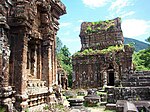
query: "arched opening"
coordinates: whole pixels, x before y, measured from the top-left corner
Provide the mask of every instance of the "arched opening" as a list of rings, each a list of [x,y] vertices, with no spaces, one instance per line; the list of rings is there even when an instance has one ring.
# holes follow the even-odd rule
[[[110,86],[114,86],[114,72],[109,72],[108,75],[108,84],[106,85]]]
[[[114,86],[114,79],[115,81],[114,74],[114,70],[112,65],[111,64],[108,68],[108,72],[107,81],[107,85],[110,86]]]

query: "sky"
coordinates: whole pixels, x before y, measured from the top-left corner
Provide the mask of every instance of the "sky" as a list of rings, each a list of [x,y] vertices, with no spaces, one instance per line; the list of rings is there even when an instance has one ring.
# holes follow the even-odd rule
[[[57,35],[60,39],[62,41],[63,45],[66,45],[69,49],[72,55],[73,54],[81,49],[81,44],[79,35],[80,33],[80,27],[82,22],[91,22],[103,20],[108,20],[113,19],[117,17],[121,17],[122,21],[122,25],[121,25],[124,37],[126,37],[136,39],[141,41],[145,41],[150,35],[150,0],[61,0],[65,5],[66,6],[67,14],[61,16],[59,21],[60,23],[60,28]]]

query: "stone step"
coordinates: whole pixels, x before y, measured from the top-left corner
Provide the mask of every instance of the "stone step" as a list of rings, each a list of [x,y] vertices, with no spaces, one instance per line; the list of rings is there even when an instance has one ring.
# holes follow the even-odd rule
[[[107,102],[100,102],[101,107],[102,106],[107,104]]]
[[[112,104],[108,103],[110,104],[106,104],[106,110],[116,110],[116,104]]]
[[[126,102],[126,100],[117,100],[116,105],[116,111],[119,112],[123,112],[124,105]]]
[[[122,112],[138,112],[138,110],[134,104],[130,102],[127,101],[124,105],[124,111]]]
[[[145,86],[143,87],[148,86],[150,86],[150,83],[146,81],[147,82],[122,82],[122,86],[127,87],[131,87],[129,86],[136,87],[141,86],[139,87]]]

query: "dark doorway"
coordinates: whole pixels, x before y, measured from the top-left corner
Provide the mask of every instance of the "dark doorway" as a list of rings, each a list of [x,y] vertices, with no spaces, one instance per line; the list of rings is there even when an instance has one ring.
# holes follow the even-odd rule
[[[108,75],[108,86],[114,86],[114,72],[109,72]]]

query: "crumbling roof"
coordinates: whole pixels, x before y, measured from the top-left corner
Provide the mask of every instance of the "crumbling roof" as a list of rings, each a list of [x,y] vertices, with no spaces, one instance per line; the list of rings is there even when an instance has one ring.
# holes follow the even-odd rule
[[[82,36],[84,34],[99,33],[107,31],[118,30],[118,26],[121,21],[121,18],[117,17],[119,18],[116,18],[112,20],[99,21],[95,22],[83,22],[81,25],[81,29],[80,36]]]

